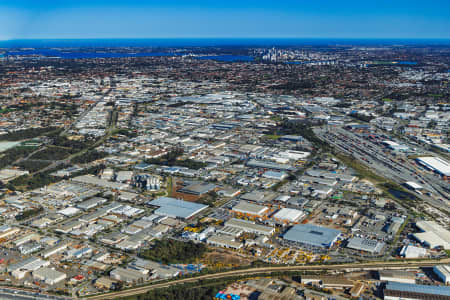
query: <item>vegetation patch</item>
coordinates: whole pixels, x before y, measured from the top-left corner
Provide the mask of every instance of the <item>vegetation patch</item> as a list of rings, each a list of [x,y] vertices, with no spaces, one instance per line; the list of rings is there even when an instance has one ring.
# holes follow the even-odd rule
[[[16,165],[23,169],[24,169],[32,173],[36,172],[50,165],[52,163],[47,161],[26,160],[18,163]]]
[[[157,240],[153,246],[149,249],[141,251],[140,254],[141,257],[147,259],[164,263],[164,264],[185,263],[194,263],[198,259],[203,256],[207,249],[207,247],[203,244],[197,244],[191,241],[187,242],[182,242],[177,240],[167,239]]]
[[[102,152],[95,150],[90,150],[78,156],[73,157],[71,160],[72,163],[77,164],[83,164],[91,162],[96,160],[101,159],[107,156],[108,155],[106,152]]]
[[[56,127],[44,127],[42,128],[30,128],[22,130],[13,131],[3,135],[0,135],[0,140],[7,141],[18,141],[26,139],[34,138],[38,136],[41,136],[54,131],[58,130],[58,128]]]

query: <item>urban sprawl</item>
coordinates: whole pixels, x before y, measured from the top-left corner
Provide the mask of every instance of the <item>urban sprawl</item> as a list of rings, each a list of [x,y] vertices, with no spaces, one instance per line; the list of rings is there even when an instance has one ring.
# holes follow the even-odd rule
[[[0,298],[66,299],[73,298],[111,299],[148,293],[148,299],[161,299],[158,293],[171,286],[181,293],[193,293],[197,277],[212,286],[210,299],[450,299],[450,265],[450,154],[449,135],[450,113],[450,48],[433,46],[325,46],[321,47],[165,49],[165,56],[66,58],[43,56],[25,49],[0,49],[0,128]],[[145,53],[153,49],[134,49]]]

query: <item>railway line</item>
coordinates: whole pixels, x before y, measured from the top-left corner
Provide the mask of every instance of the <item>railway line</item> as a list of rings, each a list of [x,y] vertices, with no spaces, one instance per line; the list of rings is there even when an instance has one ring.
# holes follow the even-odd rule
[[[202,280],[220,279],[222,278],[238,276],[249,276],[274,273],[279,272],[310,271],[314,271],[325,270],[329,271],[338,270],[364,270],[387,269],[395,269],[414,268],[434,266],[440,264],[448,264],[450,259],[445,259],[441,260],[431,260],[419,262],[415,261],[389,262],[374,262],[351,264],[323,265],[284,266],[280,267],[253,268],[251,269],[230,271],[213,274],[203,275],[195,277],[176,280],[168,282],[132,288],[132,289],[86,297],[85,299],[114,299],[142,294],[154,289],[163,288],[179,284],[196,282]]]

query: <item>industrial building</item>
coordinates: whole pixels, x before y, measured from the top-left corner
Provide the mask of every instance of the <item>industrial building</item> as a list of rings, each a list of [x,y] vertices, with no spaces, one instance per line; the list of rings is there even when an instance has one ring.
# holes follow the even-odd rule
[[[285,223],[288,222],[295,223],[300,221],[304,216],[304,212],[296,209],[287,208],[283,208],[280,210],[272,216],[274,220]]]
[[[427,251],[426,249],[410,245],[406,245],[408,246],[403,246],[400,252],[400,256],[402,256],[405,258],[419,258],[424,257],[427,255]]]
[[[392,300],[415,299],[432,299],[441,300],[450,298],[450,287],[424,285],[412,284],[396,282],[388,282],[384,291],[384,300]]]
[[[450,284],[450,265],[438,265],[433,268],[434,273],[441,279],[444,284]]]
[[[347,246],[348,248],[356,250],[368,252],[372,254],[378,254],[382,252],[385,246],[385,242],[380,242],[376,240],[367,239],[359,237],[354,237],[350,239],[349,240]]]
[[[76,206],[81,209],[84,210],[88,210],[93,208],[97,206],[106,202],[107,202],[107,199],[99,197],[95,197],[88,200],[86,200],[77,204]]]
[[[443,176],[449,177],[450,175],[450,163],[443,159],[438,157],[420,157],[416,159],[416,161],[428,169],[429,169]]]
[[[340,235],[341,231],[334,229],[308,224],[300,224],[292,227],[284,234],[283,239],[288,242],[291,243],[303,245],[309,247],[324,247],[326,248],[331,247]]]
[[[241,229],[246,232],[264,235],[272,235],[275,231],[276,230],[272,227],[256,224],[255,223],[250,221],[233,218],[226,222],[225,223],[225,227],[232,227],[236,228]]]
[[[269,210],[269,208],[265,206],[251,203],[245,201],[241,201],[231,209],[233,210],[231,211],[241,214],[247,215],[258,216],[258,217],[266,215]]]
[[[50,266],[50,262],[41,259],[36,257],[29,257],[29,258],[8,266],[7,271],[13,276],[18,279],[20,279],[24,277],[28,272],[37,270],[38,269],[42,267]]]
[[[47,267],[43,267],[43,268],[38,269],[32,273],[33,277],[35,280],[44,281],[46,284],[51,285],[55,284],[65,279],[66,279],[67,275],[66,274]]]
[[[145,281],[148,277],[147,275],[148,271],[144,273],[138,270],[127,268],[117,267],[110,272],[110,277],[117,280],[122,281],[129,283],[132,283],[141,282]]]
[[[247,166],[255,168],[267,169],[271,169],[281,171],[294,171],[297,169],[296,168],[290,165],[274,163],[273,162],[256,160],[253,159],[247,162]]]
[[[188,219],[199,213],[207,208],[209,206],[196,203],[189,202],[169,197],[161,197],[149,202],[147,204],[160,207],[153,213],[160,215],[162,215],[175,218]]]
[[[181,188],[176,192],[190,194],[198,196],[201,196],[215,190],[217,187],[216,185],[205,182],[192,182]]]
[[[381,270],[377,272],[379,277],[378,279],[382,281],[397,282],[414,284],[416,279],[415,274],[411,272],[404,271],[398,270]]]
[[[242,243],[235,240],[233,236],[227,235],[213,234],[215,235],[213,235],[207,239],[207,243],[211,245],[221,247],[235,249],[239,249],[243,247]]]
[[[416,233],[412,235],[419,241],[432,249],[438,247],[442,247],[447,250],[450,249],[450,232],[446,229],[433,221],[417,221],[416,226],[423,232]]]

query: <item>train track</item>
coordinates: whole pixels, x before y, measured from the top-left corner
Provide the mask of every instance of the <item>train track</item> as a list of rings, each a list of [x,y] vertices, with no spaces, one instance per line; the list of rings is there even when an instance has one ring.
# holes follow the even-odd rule
[[[236,276],[249,276],[279,272],[308,271],[328,270],[326,271],[355,269],[360,270],[386,269],[407,268],[413,268],[434,266],[438,264],[446,264],[450,263],[450,259],[445,259],[441,260],[431,260],[419,262],[410,261],[394,262],[378,262],[366,263],[348,264],[326,265],[291,266],[276,267],[256,268],[241,270],[230,271],[212,274],[197,276],[197,277],[181,279],[163,283],[149,285],[140,287],[136,287],[128,290],[103,294],[87,297],[84,299],[114,299],[146,293],[146,292],[154,289],[163,288],[179,284],[196,282],[202,280],[206,280],[217,279]]]

